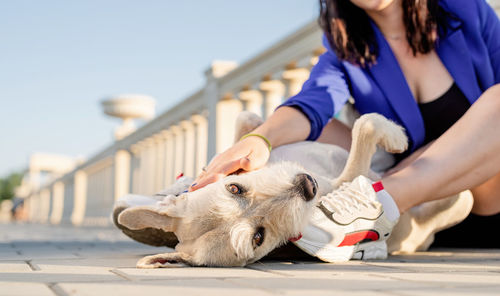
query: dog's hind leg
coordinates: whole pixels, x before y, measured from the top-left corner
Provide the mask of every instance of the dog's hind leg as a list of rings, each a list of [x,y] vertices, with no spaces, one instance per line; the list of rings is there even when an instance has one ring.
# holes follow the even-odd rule
[[[370,171],[370,165],[372,157],[375,153],[377,144],[381,146],[388,152],[403,152],[407,147],[407,138],[402,127],[385,118],[381,115],[374,113],[369,113],[361,116],[354,124],[352,131],[352,139],[351,150],[346,165],[339,177],[334,180],[333,186],[336,188],[344,182],[352,181],[356,177],[360,175],[368,176]]]
[[[242,136],[249,133],[263,123],[263,119],[255,113],[247,111],[242,111],[238,116],[236,121],[235,132],[235,137],[234,142],[236,142],[240,140]]]

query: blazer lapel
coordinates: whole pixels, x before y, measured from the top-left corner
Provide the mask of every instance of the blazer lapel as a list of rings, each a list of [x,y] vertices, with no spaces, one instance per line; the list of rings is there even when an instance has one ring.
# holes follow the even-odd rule
[[[450,26],[448,33],[443,38],[438,41],[436,51],[438,55],[457,85],[467,98],[471,104],[482,94],[476,77],[471,55],[467,46],[462,30],[460,29],[461,23],[459,20],[453,20],[449,22]]]
[[[403,124],[412,143],[412,150],[416,147],[423,143],[425,136],[425,132],[424,123],[417,104],[410,90],[403,73],[389,45],[376,25],[372,22],[372,26],[374,30],[379,48],[379,54],[376,64],[369,68],[373,79],[377,84],[398,117]]]

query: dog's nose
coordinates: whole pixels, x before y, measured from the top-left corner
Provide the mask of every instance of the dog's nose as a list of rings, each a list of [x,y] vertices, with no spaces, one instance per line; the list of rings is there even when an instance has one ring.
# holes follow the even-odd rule
[[[315,179],[309,175],[308,174],[300,173],[302,174],[297,174],[293,182],[300,194],[305,200],[306,201],[310,201],[315,197],[317,190],[317,183]]]

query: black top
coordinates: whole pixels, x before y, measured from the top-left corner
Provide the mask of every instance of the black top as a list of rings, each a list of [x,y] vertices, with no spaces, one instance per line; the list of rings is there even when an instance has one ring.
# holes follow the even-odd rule
[[[453,85],[440,97],[430,102],[418,104],[424,122],[425,130],[425,138],[424,145],[436,139],[440,136],[457,121],[467,111],[471,104],[470,103],[462,92],[454,82]]]

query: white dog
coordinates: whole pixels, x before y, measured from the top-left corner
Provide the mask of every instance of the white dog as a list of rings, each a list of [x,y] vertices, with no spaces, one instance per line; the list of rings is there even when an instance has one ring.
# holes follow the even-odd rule
[[[192,180],[183,177],[173,186],[153,197],[130,195],[119,200],[115,205],[114,216],[115,224],[131,237],[139,241],[155,245],[175,246],[176,252],[148,256],[140,260],[136,266],[143,268],[168,267],[181,263],[197,266],[243,266],[258,260],[277,247],[298,236],[306,226],[313,211],[318,211],[317,205],[319,197],[331,192],[341,184],[359,175],[365,175],[373,179],[379,178],[369,167],[377,144],[390,152],[403,152],[407,146],[407,139],[401,127],[376,114],[370,114],[359,117],[352,130],[353,141],[350,154],[340,147],[313,142],[302,142],[278,147],[272,151],[268,164],[264,168],[243,174],[229,176],[194,192],[185,192]],[[255,128],[261,121],[253,115],[245,113],[239,119],[236,139],[246,132]],[[393,240],[389,248],[409,239],[407,234],[400,234],[408,229],[407,225],[398,230],[400,239]],[[456,204],[456,200],[441,202],[440,212]],[[403,217],[402,221],[412,221]],[[444,223],[450,224],[448,217]],[[395,251],[404,249],[395,247]]]

